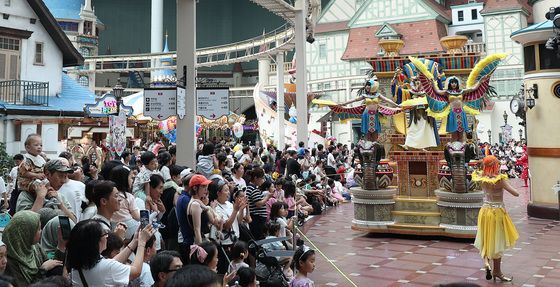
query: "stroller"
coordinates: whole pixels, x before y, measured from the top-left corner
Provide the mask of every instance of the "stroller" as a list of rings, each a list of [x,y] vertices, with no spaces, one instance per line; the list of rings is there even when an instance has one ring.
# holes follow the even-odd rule
[[[256,259],[256,266],[255,270],[257,279],[261,284],[258,286],[269,287],[288,287],[288,280],[284,274],[282,266],[277,258],[278,257],[282,257],[291,258],[295,252],[291,250],[266,251],[262,246],[264,244],[284,241],[289,239],[287,236],[282,238],[273,238],[256,241],[252,240],[249,243],[249,251]]]

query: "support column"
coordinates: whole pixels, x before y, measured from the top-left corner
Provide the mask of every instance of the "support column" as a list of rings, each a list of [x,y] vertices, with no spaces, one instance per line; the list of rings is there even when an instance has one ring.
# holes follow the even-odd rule
[[[277,146],[278,150],[283,150],[285,145],[285,116],[284,118],[285,113],[284,92],[284,53],[283,52],[276,54],[277,74],[277,108],[278,130],[277,134],[278,136],[278,141]]]
[[[163,0],[151,0],[151,44],[150,53],[161,53],[163,50],[163,9],[164,5]]]
[[[186,106],[185,116],[182,120],[178,119],[177,124],[177,145],[178,149],[177,156],[177,164],[183,165],[194,168],[196,164],[196,153],[197,141],[195,132],[196,112],[196,70],[195,66],[196,62],[196,0],[177,0],[177,77],[180,79],[185,76],[186,80],[186,93],[185,108]],[[186,75],[185,75],[183,67],[186,67]]]
[[[163,0],[151,0],[151,40],[150,53],[161,53],[163,50],[163,4]],[[151,67],[155,67],[159,66],[159,60],[151,59]],[[151,82],[155,81],[155,69],[150,74]]]
[[[258,71],[259,83],[261,87],[268,86],[270,82],[269,81],[270,66],[271,62],[269,57],[265,57],[263,58],[258,59]]]
[[[295,4],[295,8],[298,9],[295,14],[295,37],[297,58],[296,65],[296,97],[297,119],[297,141],[296,146],[299,142],[303,142],[306,147],[308,146],[308,116],[307,93],[307,80],[306,57],[306,27],[307,5],[307,0],[297,0]]]

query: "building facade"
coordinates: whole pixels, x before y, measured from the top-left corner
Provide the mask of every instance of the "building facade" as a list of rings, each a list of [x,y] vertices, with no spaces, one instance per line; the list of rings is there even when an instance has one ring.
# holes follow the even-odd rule
[[[0,105],[2,122],[0,124],[0,141],[6,142],[9,155],[24,151],[23,142],[29,134],[36,133],[43,135],[43,149],[51,158],[63,149],[64,132],[60,123],[68,118],[83,117],[83,103],[93,102],[94,96],[86,90],[80,90],[80,86],[63,73],[63,68],[83,65],[83,58],[65,34],[42,0],[24,0],[20,1],[2,1],[3,16],[0,20]]]
[[[439,41],[442,37],[450,35],[465,35],[469,40],[463,49],[464,53],[475,53],[481,56],[493,53],[508,53],[508,57],[498,68],[492,78],[491,85],[495,87],[498,95],[492,109],[483,111],[479,119],[482,124],[477,137],[483,141],[488,141],[492,138],[494,143],[503,138],[502,127],[505,126],[502,115],[506,111],[509,119],[508,124],[514,132],[511,138],[521,139],[517,132],[520,127],[514,115],[508,110],[509,100],[520,91],[523,75],[523,58],[522,47],[508,37],[512,32],[527,26],[532,20],[531,5],[515,0],[490,0],[484,1],[462,0],[443,1],[421,0],[390,1],[376,0],[332,0],[324,9],[316,27],[315,36],[316,42],[308,47],[307,62],[310,80],[333,78],[354,75],[363,75],[365,71],[372,68],[368,61],[373,58],[387,56],[378,42],[383,39],[399,39],[404,42],[399,55],[423,55],[446,52]],[[339,102],[344,102],[355,96],[343,90],[327,92],[327,99]],[[390,75],[381,73],[380,81],[383,94],[388,93]],[[312,112],[312,118],[319,118],[329,110],[314,108]],[[311,88],[328,91],[332,85],[325,81]],[[341,141],[349,141],[356,136],[348,136]],[[334,131],[337,126],[344,124],[334,123]]]
[[[104,30],[105,26],[96,16],[94,7],[92,5],[92,0],[43,0],[57,21],[59,25],[75,47],[83,57],[96,56],[99,54],[99,33]],[[88,67],[84,66],[75,67],[81,71],[72,76],[83,86],[88,88],[93,91],[95,87],[95,74],[88,71]]]

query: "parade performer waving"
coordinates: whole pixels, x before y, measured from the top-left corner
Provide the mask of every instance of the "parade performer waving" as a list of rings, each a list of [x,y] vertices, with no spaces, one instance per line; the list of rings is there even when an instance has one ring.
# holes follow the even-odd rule
[[[429,72],[424,64],[418,59],[413,57],[409,57],[412,62],[419,72],[419,79],[422,85],[422,89],[426,92],[429,108],[428,115],[432,116],[437,119],[442,119],[447,117],[447,124],[446,131],[452,134],[452,141],[463,141],[463,133],[470,131],[467,120],[467,113],[474,115],[478,115],[485,104],[485,100],[484,96],[488,90],[490,77],[493,72],[501,60],[505,58],[507,54],[492,54],[477,63],[469,75],[465,89],[461,89],[458,77],[449,77],[447,81],[447,90],[441,90],[439,89],[433,75]]]

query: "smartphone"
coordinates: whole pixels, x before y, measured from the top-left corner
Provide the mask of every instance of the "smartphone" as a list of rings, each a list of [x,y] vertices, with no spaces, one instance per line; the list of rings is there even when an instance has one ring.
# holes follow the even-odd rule
[[[148,210],[140,210],[140,224],[141,222],[140,228],[142,229],[146,227],[149,223],[149,216],[150,214]]]
[[[71,229],[71,227],[69,217],[65,216],[59,216],[59,221],[61,229],[62,236],[63,240],[68,240],[70,235]]]

